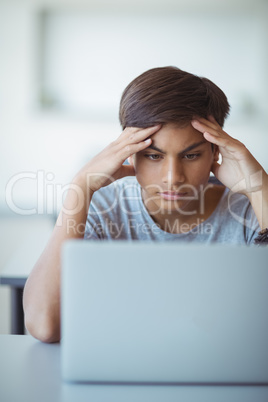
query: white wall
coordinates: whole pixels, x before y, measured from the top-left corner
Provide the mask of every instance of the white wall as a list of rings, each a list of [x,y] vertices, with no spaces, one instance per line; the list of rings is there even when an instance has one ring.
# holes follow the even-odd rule
[[[48,183],[53,185],[66,183],[81,165],[106,144],[120,133],[118,118],[118,105],[121,93],[128,82],[141,72],[158,65],[174,65],[212,79],[226,92],[232,106],[232,111],[226,127],[230,134],[243,140],[265,167],[268,168],[265,146],[267,142],[264,118],[268,111],[267,46],[267,8],[263,2],[244,2],[241,12],[241,2],[217,2],[217,7],[209,0],[205,0],[202,11],[188,6],[199,2],[193,1],[155,1],[155,8],[151,11],[135,2],[128,2],[130,9],[137,4],[131,14],[120,1],[106,2],[111,7],[101,8],[102,2],[75,2],[57,1],[10,1],[0,3],[1,68],[0,72],[1,148],[0,210],[6,210],[4,187],[12,176],[20,172],[35,172],[42,170],[45,176],[50,173]],[[36,180],[25,179],[14,186],[14,201],[20,206],[32,208],[36,199]],[[40,30],[38,25],[40,12],[45,9],[50,13],[46,38],[46,53],[49,60],[41,59],[44,77],[40,80]],[[39,99],[44,92],[52,93],[58,103],[58,108],[44,111],[40,109]]]

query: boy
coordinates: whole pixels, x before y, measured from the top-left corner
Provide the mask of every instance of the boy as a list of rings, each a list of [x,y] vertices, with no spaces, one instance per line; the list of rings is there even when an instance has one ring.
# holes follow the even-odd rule
[[[30,333],[37,338],[46,342],[60,341],[60,251],[63,240],[82,237],[93,240],[104,239],[152,240],[163,241],[252,244],[260,228],[265,230],[260,239],[267,239],[268,215],[268,177],[264,170],[242,143],[229,136],[222,128],[229,109],[227,98],[217,86],[207,79],[198,77],[173,67],[164,67],[150,70],[133,80],[124,91],[120,105],[120,120],[123,130],[122,134],[89,162],[74,178],[48,245],[35,266],[26,284],[24,294],[25,323]],[[220,183],[212,184],[209,180],[211,170]],[[130,165],[123,164],[127,158]],[[218,163],[219,154],[223,162]]]

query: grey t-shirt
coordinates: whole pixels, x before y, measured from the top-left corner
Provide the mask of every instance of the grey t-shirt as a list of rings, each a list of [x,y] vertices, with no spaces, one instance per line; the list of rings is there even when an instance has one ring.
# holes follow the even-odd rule
[[[201,219],[198,225],[194,227],[185,227],[185,233],[175,233],[176,225],[167,227],[167,231],[162,230],[154,221],[148,212],[143,203],[141,195],[141,189],[135,177],[126,177],[115,182],[99,190],[93,195],[88,214],[84,238],[94,240],[131,240],[154,241],[173,241],[206,243],[239,244],[249,244],[253,243],[258,231],[260,230],[258,222],[250,203],[246,196],[236,193],[232,193],[226,188],[216,208],[209,218],[205,220]]]

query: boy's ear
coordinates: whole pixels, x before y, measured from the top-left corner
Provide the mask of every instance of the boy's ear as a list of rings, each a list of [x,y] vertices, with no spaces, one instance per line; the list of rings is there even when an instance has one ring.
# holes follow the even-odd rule
[[[218,146],[214,144],[214,151],[213,149],[214,155],[213,162],[218,162],[219,158],[219,150]]]

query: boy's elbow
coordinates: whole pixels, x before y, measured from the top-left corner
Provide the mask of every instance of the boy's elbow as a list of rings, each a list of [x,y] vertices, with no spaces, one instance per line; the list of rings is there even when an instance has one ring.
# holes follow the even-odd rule
[[[35,338],[42,342],[47,343],[53,343],[60,342],[60,324],[59,320],[54,320],[50,317],[44,316],[45,317],[38,316],[38,319],[34,319],[26,310],[25,315],[25,326],[28,332]]]

